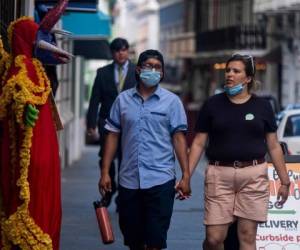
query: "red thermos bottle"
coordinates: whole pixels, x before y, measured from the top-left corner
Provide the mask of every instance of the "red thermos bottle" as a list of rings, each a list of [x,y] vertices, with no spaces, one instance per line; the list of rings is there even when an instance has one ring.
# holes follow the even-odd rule
[[[93,202],[97,218],[99,228],[101,233],[102,241],[105,244],[110,244],[114,242],[114,236],[110,219],[107,209],[107,208],[104,203],[106,202],[104,201],[106,200],[102,199],[102,202],[98,201],[95,201]]]

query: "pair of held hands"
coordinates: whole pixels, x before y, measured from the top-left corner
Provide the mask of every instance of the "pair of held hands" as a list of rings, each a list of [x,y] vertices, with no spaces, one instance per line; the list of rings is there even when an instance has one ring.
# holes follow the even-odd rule
[[[176,183],[175,187],[174,187],[177,193],[176,199],[183,200],[188,199],[191,195],[190,181],[190,177],[183,177],[180,181]],[[98,184],[99,190],[102,196],[104,196],[107,192],[111,192],[112,191],[111,184],[111,179],[109,175],[108,174],[104,174],[103,176],[102,174]]]

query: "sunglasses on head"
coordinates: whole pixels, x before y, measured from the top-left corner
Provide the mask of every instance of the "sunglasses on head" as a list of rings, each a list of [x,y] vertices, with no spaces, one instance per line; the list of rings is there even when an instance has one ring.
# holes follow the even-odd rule
[[[232,54],[231,58],[236,57],[241,57],[246,59],[250,59],[252,68],[252,72],[254,73],[255,69],[253,56],[249,55],[244,55],[237,53],[233,53],[235,54]]]

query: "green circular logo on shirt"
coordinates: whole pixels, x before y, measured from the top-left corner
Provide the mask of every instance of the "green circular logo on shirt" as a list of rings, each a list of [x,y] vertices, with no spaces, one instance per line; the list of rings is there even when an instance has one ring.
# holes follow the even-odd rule
[[[254,115],[252,113],[248,113],[247,115],[246,113],[245,120],[253,120],[254,119]]]

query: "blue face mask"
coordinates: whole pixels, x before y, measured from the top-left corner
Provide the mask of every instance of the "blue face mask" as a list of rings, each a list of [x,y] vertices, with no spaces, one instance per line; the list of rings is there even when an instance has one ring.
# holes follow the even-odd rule
[[[234,96],[242,92],[244,88],[244,84],[242,83],[241,83],[233,87],[231,87],[225,86],[224,89],[226,93],[230,96]]]
[[[157,85],[160,81],[161,77],[161,73],[160,72],[147,69],[142,69],[139,76],[143,83],[148,87],[153,87]]]

